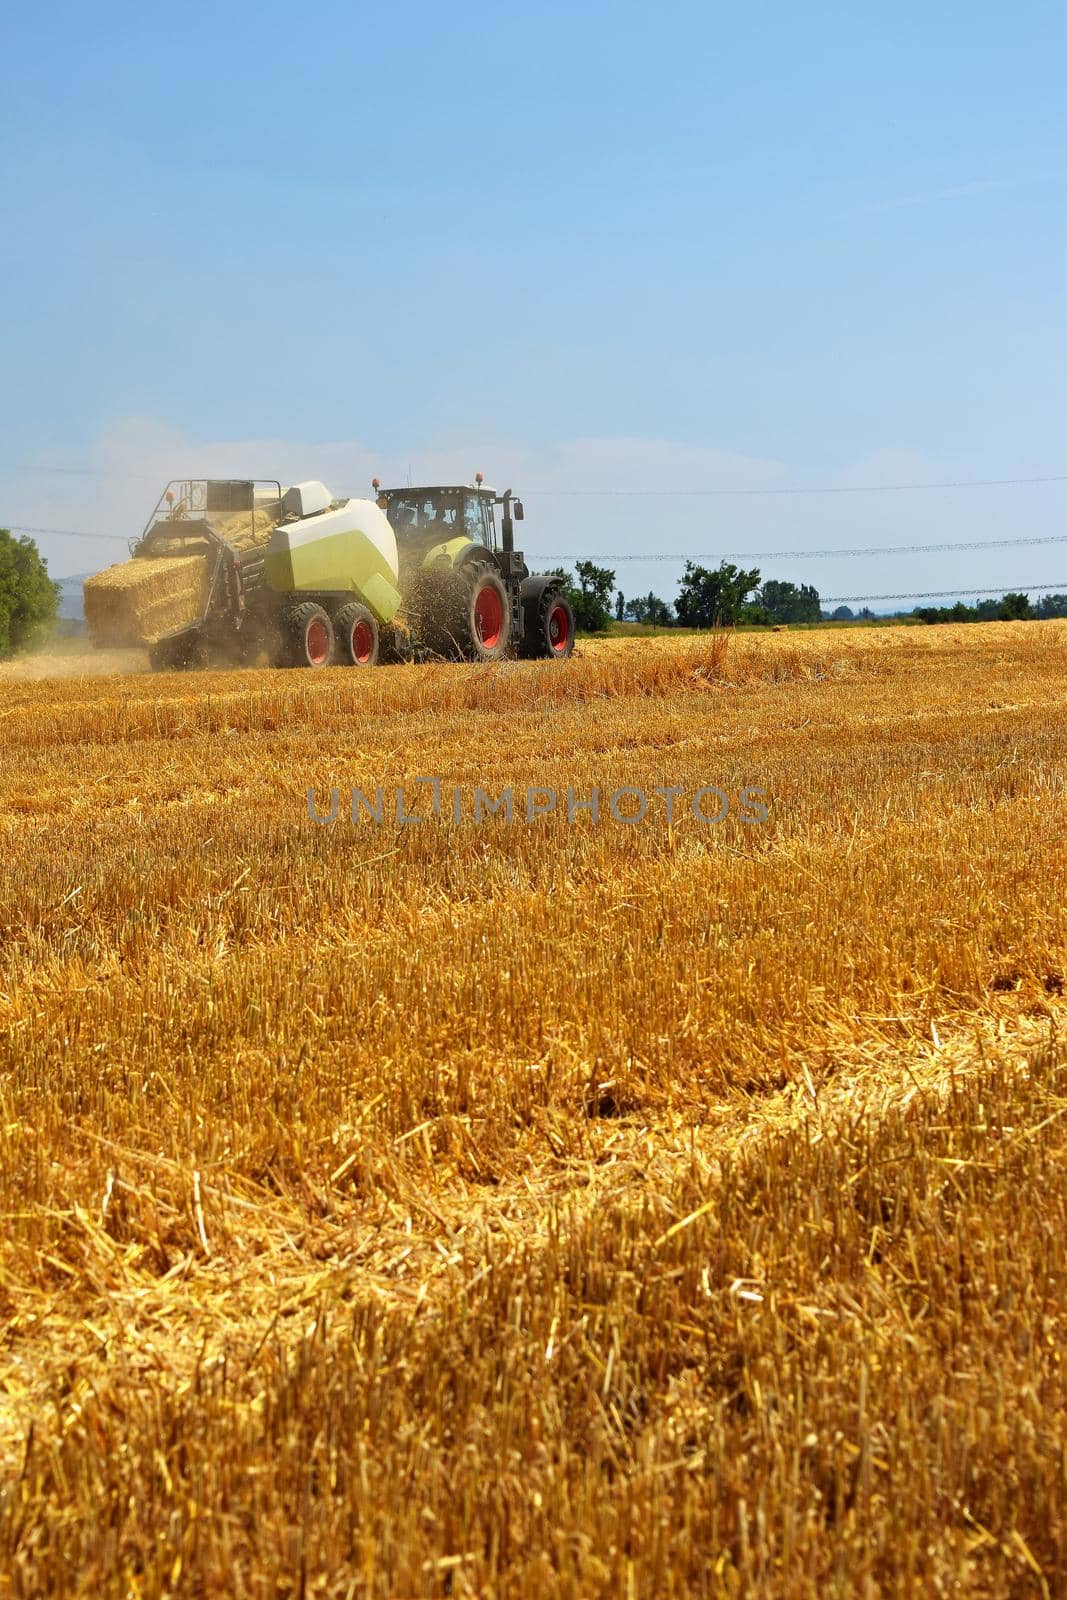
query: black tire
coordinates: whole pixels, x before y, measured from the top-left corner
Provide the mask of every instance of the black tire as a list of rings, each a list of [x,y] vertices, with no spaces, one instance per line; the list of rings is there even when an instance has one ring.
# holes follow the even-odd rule
[[[281,634],[277,663],[282,666],[320,668],[331,664],[336,654],[336,643],[333,626],[327,612],[315,602],[306,602],[285,608],[280,618]]]
[[[433,646],[439,653],[456,658],[487,662],[499,660],[507,655],[511,639],[511,609],[507,590],[497,571],[485,562],[471,561],[448,575],[442,585],[440,603],[431,636]]]
[[[363,667],[377,665],[380,652],[380,634],[378,622],[371,611],[363,604],[353,601],[345,604],[334,614],[333,623],[340,661],[344,664]]]
[[[571,604],[561,589],[547,586],[540,596],[526,603],[522,652],[524,658],[564,660],[572,654],[575,638],[575,621]]]

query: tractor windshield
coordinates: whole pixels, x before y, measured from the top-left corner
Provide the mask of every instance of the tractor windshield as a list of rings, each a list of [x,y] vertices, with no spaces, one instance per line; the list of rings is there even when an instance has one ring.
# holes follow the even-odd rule
[[[417,536],[431,536],[442,541],[460,535],[465,531],[463,515],[463,496],[454,490],[421,490],[390,497],[387,513],[390,522],[398,538]]]

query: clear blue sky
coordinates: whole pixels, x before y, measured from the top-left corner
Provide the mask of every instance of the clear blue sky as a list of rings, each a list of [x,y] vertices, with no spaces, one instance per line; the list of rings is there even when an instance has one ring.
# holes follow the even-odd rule
[[[663,502],[553,498],[548,489],[814,485],[1021,476],[1066,472],[1064,15],[1060,4],[729,5],[501,4],[26,4],[8,0],[0,27],[5,82],[0,110],[0,301],[4,309],[0,428],[0,522],[137,532],[160,479],[187,470],[325,477],[337,493],[362,491],[370,471],[468,477],[476,467],[527,492],[526,547],[541,554],[764,548],[1064,532],[1065,485],[901,496]],[[1067,546],[954,559],[772,563],[774,574],[817,582],[825,594],[1067,578]],[[100,566],[114,547],[42,537],[56,574]],[[622,587],[673,593],[676,567],[619,566]],[[91,466],[85,478],[41,470]]]

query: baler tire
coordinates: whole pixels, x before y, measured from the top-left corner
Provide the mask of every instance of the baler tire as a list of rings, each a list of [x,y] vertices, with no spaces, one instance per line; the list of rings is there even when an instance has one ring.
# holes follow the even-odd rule
[[[526,609],[522,651],[525,659],[543,659],[566,660],[573,652],[575,636],[575,621],[572,607],[562,590],[548,586],[535,603]]]
[[[348,602],[337,611],[332,620],[340,658],[343,664],[360,667],[375,666],[379,659],[381,642],[378,622],[371,611],[364,605],[358,602]]]
[[[284,608],[280,619],[281,633],[277,664],[284,667],[305,667],[317,669],[331,664],[336,654],[336,641],[333,627],[328,614],[323,607],[314,602],[305,602]]]

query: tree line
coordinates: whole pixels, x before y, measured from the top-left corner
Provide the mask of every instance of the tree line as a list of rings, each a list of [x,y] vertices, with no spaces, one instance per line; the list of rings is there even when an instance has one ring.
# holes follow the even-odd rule
[[[666,627],[709,628],[715,626],[779,626],[791,624],[874,619],[874,614],[866,605],[858,613],[841,604],[831,613],[824,612],[815,586],[774,579],[762,580],[759,568],[746,570],[726,561],[713,570],[687,560],[676,600],[672,604],[653,593],[628,599],[616,586],[616,572],[589,561],[576,562],[575,575],[561,571],[579,631],[604,632],[613,620]],[[918,607],[894,615],[914,618],[925,623],[949,621],[1018,620],[1067,617],[1067,595],[1045,595],[1033,604],[1025,594],[1012,592],[999,599],[978,600],[972,607],[960,602],[948,607]]]
[[[588,632],[604,631],[612,620],[695,628],[740,625],[766,626],[823,620],[818,592],[813,586],[772,579],[761,582],[760,569],[745,570],[725,561],[713,570],[688,561],[673,605],[653,593],[628,599],[616,587],[616,572],[589,561],[576,562],[575,575],[561,572],[580,630]]]
[[[1000,599],[980,599],[972,607],[959,601],[950,607],[917,607],[912,614],[925,623],[952,622],[976,622],[992,620],[1039,620],[1055,618],[1067,618],[1067,594],[1046,594],[1033,603],[1025,593],[1009,592]]]

